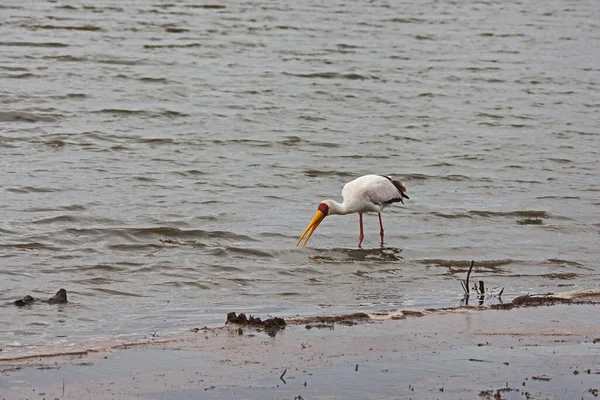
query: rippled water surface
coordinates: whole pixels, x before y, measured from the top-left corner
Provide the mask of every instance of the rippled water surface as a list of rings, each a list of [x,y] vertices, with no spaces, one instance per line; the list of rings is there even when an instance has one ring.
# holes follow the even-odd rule
[[[596,288],[600,279],[599,239],[600,9],[596,1],[471,2],[317,1],[229,1],[223,4],[186,1],[8,1],[0,5],[0,346],[6,353],[26,351],[25,345],[72,345],[96,337],[131,338],[223,323],[227,311],[288,316],[403,308],[458,306],[470,259],[477,262],[471,279],[483,279],[489,288],[504,287],[504,300],[526,293]],[[304,249],[294,245],[322,199],[339,199],[343,183],[367,173],[390,174],[407,182],[410,200],[385,210],[386,244],[380,249],[377,217],[366,216],[363,249],[357,249],[358,219],[355,215],[328,217]],[[10,303],[27,294],[46,299],[64,286],[71,302],[65,306],[41,304],[19,309]]]

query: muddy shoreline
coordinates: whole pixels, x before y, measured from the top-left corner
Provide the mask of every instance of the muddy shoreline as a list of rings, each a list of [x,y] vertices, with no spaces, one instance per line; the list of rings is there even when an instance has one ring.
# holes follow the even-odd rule
[[[483,306],[448,309],[372,314],[358,313],[338,316],[294,318],[286,319],[287,324],[272,335],[261,327],[232,323],[216,328],[195,328],[175,338],[151,337],[141,342],[120,343],[108,346],[23,357],[4,357],[0,359],[0,398],[101,399],[109,395],[121,399],[145,398],[149,399],[212,398],[234,399],[253,398],[460,398],[504,399],[519,398],[596,398],[600,385],[600,322],[597,317],[600,303],[600,292],[566,292],[558,295],[535,295],[515,301],[503,308]]]

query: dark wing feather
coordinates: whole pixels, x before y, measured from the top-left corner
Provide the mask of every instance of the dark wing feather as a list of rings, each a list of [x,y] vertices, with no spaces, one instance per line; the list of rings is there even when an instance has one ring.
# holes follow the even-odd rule
[[[396,180],[392,179],[393,178],[389,176],[385,176],[381,175],[387,179],[394,185],[398,192],[398,197],[396,197],[385,202],[385,204],[390,204],[396,202],[400,202],[404,204],[403,202],[403,198],[409,199],[405,192],[406,192],[406,188],[403,182],[401,181]]]

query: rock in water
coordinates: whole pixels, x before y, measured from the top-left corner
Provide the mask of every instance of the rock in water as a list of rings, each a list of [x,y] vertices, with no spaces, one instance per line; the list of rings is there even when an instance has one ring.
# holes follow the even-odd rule
[[[68,302],[67,297],[67,291],[63,288],[61,288],[56,294],[56,295],[47,300],[48,305],[49,304],[65,304]]]
[[[16,300],[13,304],[19,307],[21,307],[33,304],[37,299],[36,299],[29,295],[27,295],[22,299]]]

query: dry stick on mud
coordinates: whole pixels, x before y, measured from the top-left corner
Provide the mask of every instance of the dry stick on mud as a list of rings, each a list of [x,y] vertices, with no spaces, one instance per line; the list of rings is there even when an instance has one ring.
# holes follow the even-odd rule
[[[287,367],[280,376],[280,380],[281,380],[285,383],[283,384],[287,384],[285,380],[283,378],[285,375],[287,371]]]

